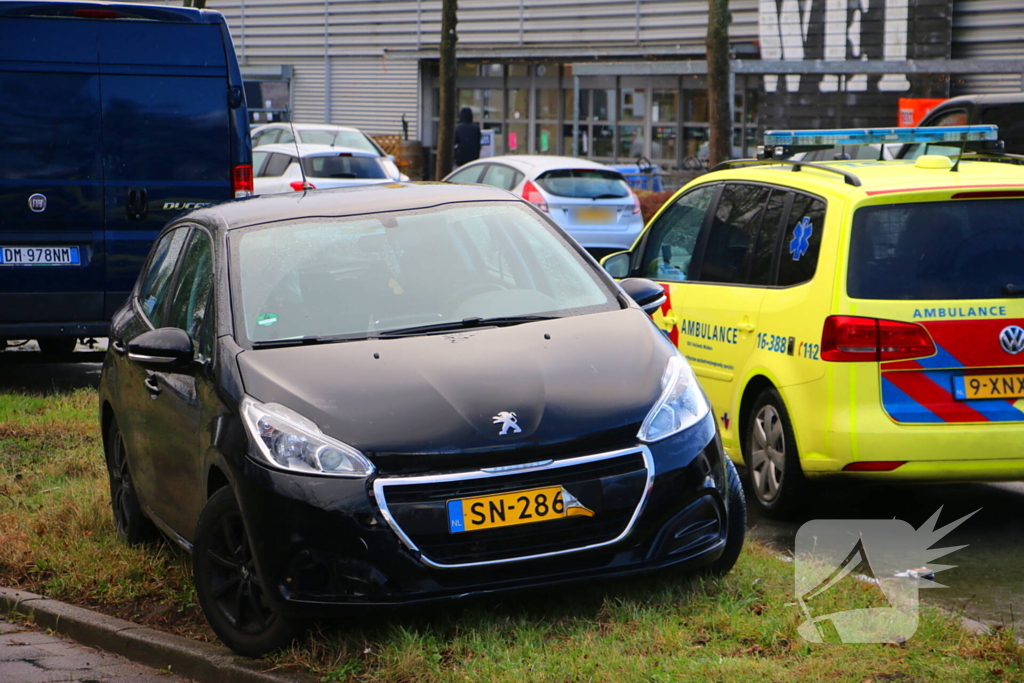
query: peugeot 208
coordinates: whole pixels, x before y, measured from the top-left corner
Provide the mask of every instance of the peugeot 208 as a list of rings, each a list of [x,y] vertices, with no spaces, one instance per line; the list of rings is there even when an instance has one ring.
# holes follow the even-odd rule
[[[391,184],[256,198],[202,209],[174,220],[161,233],[129,301],[116,314],[100,387],[101,415],[115,524],[126,542],[139,542],[159,529],[192,552],[199,604],[218,636],[237,652],[256,656],[288,642],[299,619],[331,616],[354,606],[398,605],[675,566],[724,573],[734,565],[742,544],[746,509],[734,468],[723,453],[709,404],[685,360],[639,306],[657,306],[664,290],[645,279],[624,282],[621,289],[567,235],[526,202],[493,187]]]

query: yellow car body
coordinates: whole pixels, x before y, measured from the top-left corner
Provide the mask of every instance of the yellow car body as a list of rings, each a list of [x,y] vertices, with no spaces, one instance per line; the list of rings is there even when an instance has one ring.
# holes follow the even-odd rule
[[[1024,479],[1024,298],[1017,291],[1024,288],[1024,166],[964,159],[955,171],[946,157],[926,156],[914,161],[839,161],[826,164],[832,171],[789,165],[750,164],[706,174],[677,192],[651,221],[629,252],[629,265],[615,272],[613,261],[625,262],[624,254],[607,256],[604,263],[614,275],[652,278],[664,286],[668,299],[653,318],[686,355],[714,407],[726,450],[734,460],[750,465],[750,452],[764,450],[751,413],[758,396],[774,389],[783,405],[774,409],[787,418],[803,478],[835,474],[884,480],[971,481]],[[824,360],[825,345],[832,356],[848,354],[847,360]]]

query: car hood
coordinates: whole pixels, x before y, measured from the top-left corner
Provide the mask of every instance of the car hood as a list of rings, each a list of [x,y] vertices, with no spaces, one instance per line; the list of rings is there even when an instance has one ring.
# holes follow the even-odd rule
[[[280,403],[315,421],[324,433],[360,449],[380,467],[385,460],[407,464],[433,454],[429,467],[462,465],[467,454],[475,454],[472,463],[501,462],[527,448],[539,456],[573,447],[607,450],[634,444],[637,429],[660,394],[660,382],[668,357],[676,351],[641,310],[627,309],[498,328],[481,328],[454,333],[244,351],[237,357],[246,393],[259,401]]]

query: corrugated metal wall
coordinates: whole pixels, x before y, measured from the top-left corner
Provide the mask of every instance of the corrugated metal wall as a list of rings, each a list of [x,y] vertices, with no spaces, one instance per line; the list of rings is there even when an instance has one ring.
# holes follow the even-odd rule
[[[398,134],[402,133],[401,118],[404,113],[410,129],[410,138],[415,139],[418,135],[417,124],[419,120],[419,88],[418,63],[413,60],[395,60],[348,58],[331,58],[331,109],[333,122],[356,126],[370,134]]]
[[[956,58],[973,59],[1024,58],[1024,0],[958,0],[954,3],[952,56]],[[1024,89],[1021,75],[1015,74],[957,76],[951,82],[951,94],[1016,92]]]
[[[292,60],[293,74],[291,85],[292,109],[292,119],[296,122],[320,123],[325,121],[325,71],[323,59],[318,61],[306,60]]]

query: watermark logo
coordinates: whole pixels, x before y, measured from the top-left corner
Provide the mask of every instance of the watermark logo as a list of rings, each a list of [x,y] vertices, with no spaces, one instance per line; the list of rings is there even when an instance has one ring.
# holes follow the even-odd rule
[[[941,512],[941,507],[917,530],[903,520],[813,520],[802,525],[797,533],[795,547],[796,597],[807,619],[797,629],[808,642],[873,643],[904,642],[915,634],[918,624],[920,589],[945,587],[933,581],[935,573],[956,566],[930,563],[967,545],[933,548],[941,539],[975,514],[977,510],[939,529],[934,529]]]

